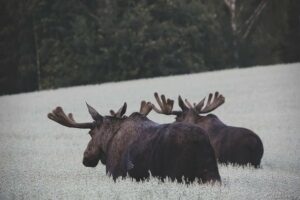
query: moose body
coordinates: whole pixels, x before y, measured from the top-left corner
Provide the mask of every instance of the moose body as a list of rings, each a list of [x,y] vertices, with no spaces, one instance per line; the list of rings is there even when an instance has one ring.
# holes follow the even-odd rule
[[[161,109],[161,110],[158,109],[153,105],[154,110],[159,113],[170,115],[176,115],[176,123],[180,122],[192,124],[200,127],[205,130],[205,132],[208,136],[213,147],[217,158],[219,162],[227,164],[230,163],[241,165],[245,165],[249,164],[257,168],[260,166],[261,159],[264,151],[262,142],[258,135],[248,129],[239,127],[229,126],[223,123],[216,115],[210,114],[204,116],[199,114],[210,112],[225,102],[225,98],[217,92],[216,91],[214,99],[212,102],[212,94],[209,95],[207,105],[203,108],[205,98],[201,101],[193,106],[185,99],[186,105],[180,96],[178,99],[179,105],[182,111],[172,111],[174,101],[168,99],[166,102],[164,95],[162,95],[160,100],[157,93],[155,93],[155,97]]]
[[[263,153],[263,145],[261,139],[252,131],[248,129],[240,127],[229,126],[223,123],[217,116],[212,114],[209,114],[200,118],[200,119],[193,123],[194,124],[204,129],[208,136],[216,154],[216,156],[220,163],[224,163],[227,164],[232,163],[234,164],[245,165],[249,164],[255,167],[259,167]],[[178,121],[181,121],[179,116]]]
[[[131,161],[134,166],[131,170],[128,171],[129,175],[136,178],[137,180],[144,179],[149,177],[149,171],[152,175],[162,179],[169,177],[173,180],[182,181],[182,177],[187,182],[192,182],[197,178],[203,182],[220,180],[217,164],[213,149],[209,141],[203,130],[196,126],[191,126],[184,123],[175,123],[171,124],[158,125],[142,129],[138,136],[129,147],[123,157],[126,162],[122,162],[128,165],[128,161]]]
[[[140,113],[134,113],[127,117],[121,117],[124,113],[126,109],[122,108],[117,113],[111,112],[116,116],[101,116],[96,110],[89,106],[89,111],[94,121],[93,123],[76,123],[72,115],[66,116],[60,106],[48,115],[49,118],[65,126],[79,128],[90,128],[91,139],[84,153],[83,164],[88,167],[96,167],[100,159],[106,166],[106,173],[112,176],[114,180],[119,177],[125,177],[127,174],[138,181],[146,179],[150,176],[149,171],[152,175],[163,179],[168,177],[172,180],[182,181],[183,176],[188,183],[197,179],[202,182],[213,181],[220,181],[220,177],[214,152],[207,136],[201,128],[193,125],[184,123],[158,124],[148,119],[146,116],[153,107],[149,102],[148,104],[143,104],[144,108],[141,107]]]

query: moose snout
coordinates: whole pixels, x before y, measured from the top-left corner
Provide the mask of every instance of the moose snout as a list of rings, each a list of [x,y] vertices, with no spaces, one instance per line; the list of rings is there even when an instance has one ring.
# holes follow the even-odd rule
[[[89,167],[96,167],[99,161],[100,160],[94,160],[87,158],[84,157],[83,160],[83,162],[82,162],[84,166]]]
[[[96,167],[99,161],[99,159],[94,156],[90,156],[86,151],[84,154],[83,160],[82,162],[84,166],[89,167]]]

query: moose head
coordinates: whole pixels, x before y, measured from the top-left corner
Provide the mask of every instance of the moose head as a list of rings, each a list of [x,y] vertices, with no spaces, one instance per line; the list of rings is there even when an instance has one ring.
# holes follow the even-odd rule
[[[110,133],[117,129],[120,122],[126,116],[123,116],[126,111],[127,105],[125,102],[124,105],[116,112],[110,110],[111,116],[103,116],[98,113],[94,108],[87,104],[88,110],[91,116],[94,121],[86,123],[77,123],[74,119],[72,113],[66,115],[62,108],[58,107],[48,114],[48,118],[64,126],[73,128],[86,129],[90,129],[89,134],[91,138],[84,152],[83,160],[83,164],[88,167],[96,167],[100,159],[103,164],[107,163],[106,162],[106,157],[105,152],[107,141],[114,135],[110,134]]]
[[[72,128],[86,129],[90,129],[89,134],[91,138],[84,152],[83,159],[83,164],[87,167],[96,167],[100,159],[102,164],[106,164],[106,158],[109,144],[112,139],[117,131],[119,130],[122,122],[128,117],[124,115],[126,111],[127,107],[126,101],[121,108],[116,112],[110,109],[110,116],[103,116],[96,111],[93,107],[86,103],[88,111],[92,118],[94,122],[79,123],[75,121],[72,112],[66,115],[64,111],[61,107],[58,107],[48,114],[48,118],[64,126]],[[152,107],[151,103],[149,102],[142,101],[140,110],[140,114],[145,116],[151,111]]]

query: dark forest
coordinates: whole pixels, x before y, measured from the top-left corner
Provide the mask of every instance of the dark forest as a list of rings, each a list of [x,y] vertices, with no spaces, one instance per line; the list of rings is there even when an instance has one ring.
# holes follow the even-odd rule
[[[266,65],[279,63],[300,62],[300,0],[294,0],[285,1],[279,0],[251,0],[247,1],[237,0],[137,0],[71,0],[67,1],[55,0],[1,0],[0,5],[0,21],[1,25],[0,34],[0,94],[7,94],[70,86],[141,78],[191,73],[229,68],[240,68],[258,65]]]

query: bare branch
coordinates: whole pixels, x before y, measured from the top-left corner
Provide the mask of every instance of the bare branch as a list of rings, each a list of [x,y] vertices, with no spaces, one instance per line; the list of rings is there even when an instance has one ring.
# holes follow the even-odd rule
[[[263,0],[263,2],[262,0],[256,9],[250,17],[246,22],[247,26],[247,28],[245,32],[242,37],[242,39],[243,39],[247,38],[255,22],[266,6],[268,2],[267,0]]]

